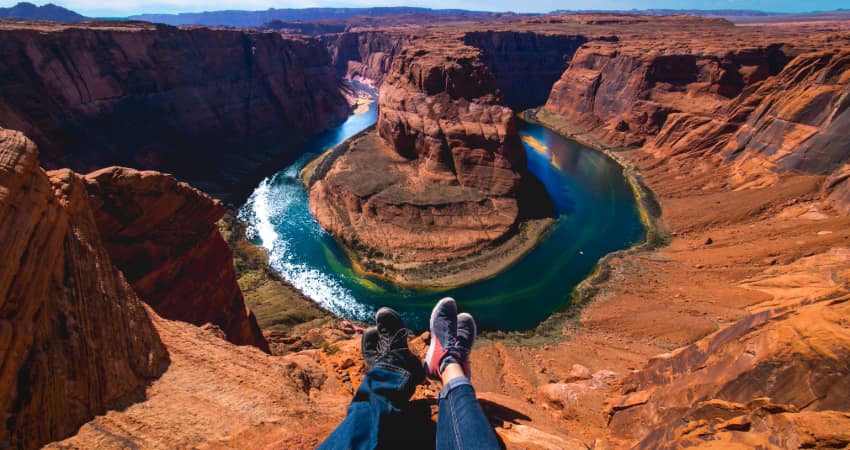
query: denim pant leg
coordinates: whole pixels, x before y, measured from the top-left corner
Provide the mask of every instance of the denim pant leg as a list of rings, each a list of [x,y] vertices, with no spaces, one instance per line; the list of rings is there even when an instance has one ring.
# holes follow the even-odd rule
[[[392,422],[394,417],[401,415],[402,409],[412,394],[415,387],[410,381],[410,373],[398,367],[379,363],[367,372],[350,405],[344,420],[318,448],[328,450],[375,449],[381,440],[387,424]]]
[[[469,380],[465,377],[459,377],[452,380],[444,386],[440,394],[436,444],[437,450],[451,450],[455,449],[470,450],[492,450],[500,448],[498,441],[484,414]]]

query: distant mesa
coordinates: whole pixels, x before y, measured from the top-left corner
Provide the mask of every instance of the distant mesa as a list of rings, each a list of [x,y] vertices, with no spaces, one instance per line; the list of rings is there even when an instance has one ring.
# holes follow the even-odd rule
[[[0,19],[13,19],[38,20],[73,23],[87,20],[88,18],[68,9],[50,3],[40,6],[26,2],[21,2],[12,7],[4,8],[0,8]]]
[[[429,17],[440,21],[457,20],[461,18],[483,20],[520,16],[513,13],[503,13],[454,9],[435,9],[415,7],[376,7],[372,8],[310,8],[288,9],[270,9],[262,11],[247,11],[235,10],[169,14],[144,14],[127,17],[128,19],[160,23],[174,26],[185,25],[224,26],[249,28],[266,27],[272,21],[290,22],[344,21],[356,18],[358,23],[368,23],[371,19],[392,16],[416,16],[422,19]]]

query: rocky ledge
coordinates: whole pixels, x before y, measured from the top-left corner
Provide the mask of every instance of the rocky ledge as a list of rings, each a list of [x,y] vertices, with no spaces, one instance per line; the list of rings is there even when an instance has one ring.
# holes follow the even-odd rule
[[[383,82],[379,99],[380,111],[377,127],[354,138],[309,166],[304,177],[309,187],[311,210],[321,225],[343,243],[363,269],[403,284],[448,286],[464,284],[497,273],[533,247],[552,220],[548,217],[551,209],[545,189],[526,171],[524,150],[518,136],[513,112],[502,104],[501,93],[492,74],[482,60],[480,51],[455,40],[423,39],[401,51]]]

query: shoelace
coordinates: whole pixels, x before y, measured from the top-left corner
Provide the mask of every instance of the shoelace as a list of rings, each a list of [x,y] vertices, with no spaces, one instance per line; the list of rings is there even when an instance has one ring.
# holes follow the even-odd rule
[[[377,348],[377,352],[376,361],[380,361],[388,357],[392,349],[392,343],[400,334],[407,335],[408,331],[405,327],[398,330],[391,336],[386,335],[382,333],[379,333],[379,338]]]
[[[470,352],[470,350],[460,344],[460,343],[456,336],[450,336],[449,341],[444,349],[446,355],[451,355],[455,359],[457,363],[461,363],[466,360]]]

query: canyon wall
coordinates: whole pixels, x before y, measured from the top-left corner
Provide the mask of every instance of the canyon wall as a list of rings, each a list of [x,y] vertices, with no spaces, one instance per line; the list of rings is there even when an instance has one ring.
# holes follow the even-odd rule
[[[850,158],[850,148],[846,145],[850,137],[850,53],[842,50],[826,50],[801,54],[788,62],[781,71],[744,91],[727,104],[721,106],[711,115],[702,115],[679,112],[673,113],[655,138],[649,140],[645,148],[657,156],[663,157],[691,155],[713,156],[720,162],[731,166],[733,175],[730,181],[736,186],[758,186],[774,182],[779,174],[797,171],[820,175],[835,173],[829,191],[840,193],[835,197],[839,209],[844,206],[840,192],[844,189],[839,170]]]
[[[88,174],[84,178],[97,225],[105,246],[113,262],[123,273],[139,297],[166,319],[179,320],[199,325],[211,323],[221,328],[229,341],[239,345],[253,345],[268,352],[268,345],[252,313],[247,309],[235,275],[232,252],[216,226],[225,211],[221,202],[165,174],[111,166]]]
[[[232,201],[248,193],[263,172],[274,170],[287,158],[293,157],[304,139],[345,118],[349,111],[325,48],[314,39],[244,31],[195,28],[185,29],[136,23],[106,22],[78,26],[42,25],[37,28],[20,23],[7,23],[0,27],[0,56],[5,63],[0,68],[0,126],[22,131],[40,146],[43,164],[49,168],[68,167],[83,173],[107,166],[120,165],[168,172],[217,197]]]
[[[152,324],[148,311],[118,269],[114,267],[100,237],[82,177],[68,170],[45,173],[38,165],[38,153],[34,144],[18,132],[0,129],[0,266],[0,361],[0,404],[4,417],[0,433],[0,446],[26,449],[37,448],[50,441],[70,435],[83,423],[120,401],[135,395],[167,366],[168,357]]]
[[[837,171],[849,160],[850,152],[846,144],[850,136],[850,94],[850,53],[839,48],[842,41],[821,43],[802,40],[792,45],[782,44],[778,43],[758,43],[744,49],[725,49],[722,42],[703,43],[703,47],[684,46],[680,48],[657,50],[647,42],[590,42],[579,50],[570,66],[555,85],[541,115],[559,123],[563,131],[600,146],[621,147],[640,146],[655,157],[712,162],[732,168],[728,184],[739,187],[773,184],[779,174],[797,171],[820,175],[836,174],[829,188],[841,209],[844,189],[843,179]],[[827,49],[811,51],[816,45]]]
[[[547,101],[553,85],[561,76],[579,47],[588,41],[587,37],[580,35],[572,35],[509,31],[495,31],[490,30],[465,33],[463,40],[466,44],[480,49],[484,61],[493,74],[504,97],[504,104],[517,111],[542,105]]]
[[[831,173],[850,160],[850,65],[850,50],[829,50],[803,54],[794,59],[778,75],[767,80],[750,96],[744,97],[740,102],[752,104],[756,107],[733,136],[723,150],[727,159],[735,161],[737,165],[749,165],[755,162],[771,172],[781,172],[795,170],[816,174]]]
[[[384,78],[389,72],[394,58],[410,40],[411,36],[403,32],[381,31],[375,30],[373,31],[358,31],[324,35],[319,37],[328,50],[334,68],[339,76],[362,80],[375,86],[380,85]]]
[[[666,48],[659,42],[605,42],[595,41],[584,46],[576,54],[569,67],[555,84],[544,109],[561,117],[580,133],[587,134],[608,146],[641,146],[660,132],[671,115],[678,114],[709,118],[721,107],[742,93],[746,88],[777,74],[790,58],[779,44],[744,50],[730,50],[719,48],[691,49]]]

